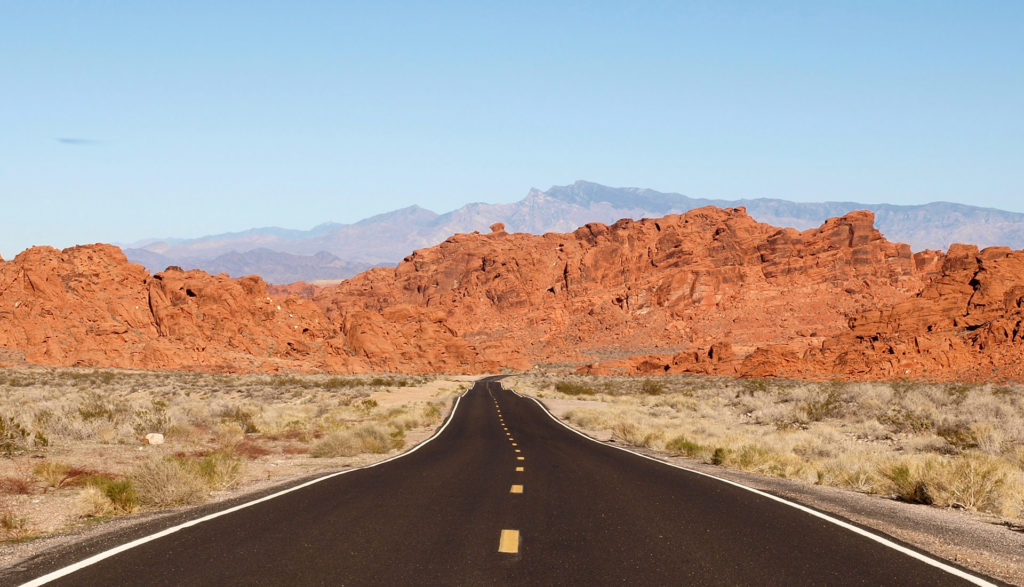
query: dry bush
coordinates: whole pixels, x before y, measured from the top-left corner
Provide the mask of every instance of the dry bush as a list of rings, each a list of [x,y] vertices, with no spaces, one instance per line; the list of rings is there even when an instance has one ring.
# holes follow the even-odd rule
[[[218,490],[233,486],[238,482],[244,471],[244,463],[234,455],[225,451],[215,451],[208,454],[191,457],[175,459],[182,468],[196,476],[211,490]]]
[[[110,502],[115,511],[119,513],[132,513],[139,507],[139,497],[132,480],[125,478],[111,478],[104,476],[92,476],[87,479],[87,484],[96,488],[103,493]]]
[[[113,504],[102,489],[96,486],[90,485],[81,490],[75,502],[76,513],[80,516],[89,518],[94,517],[105,517],[113,514],[115,510]]]
[[[216,429],[216,436],[215,441],[218,447],[224,450],[231,450],[245,439],[245,433],[241,426],[236,422],[230,421],[220,423]]]
[[[32,480],[21,476],[0,476],[0,494],[6,494],[10,495],[19,494],[30,494],[33,492],[34,484]]]
[[[390,432],[383,426],[372,424],[366,424],[353,429],[338,431],[332,433],[313,445],[309,453],[315,457],[326,457],[353,456],[365,453],[382,454],[394,449],[400,449],[404,444],[404,440],[396,434],[394,430]]]
[[[646,422],[642,422],[625,420],[614,423],[611,428],[613,436],[617,439],[627,444],[639,447],[651,447],[664,438],[664,433],[660,430],[652,427]]]
[[[668,441],[665,446],[666,451],[672,454],[680,455],[695,459],[700,458],[707,458],[708,449],[699,444],[688,439],[686,436],[680,435]]]
[[[141,463],[132,470],[130,477],[138,494],[138,499],[141,504],[148,507],[162,507],[194,504],[202,501],[206,490],[205,484],[196,474],[181,465],[179,461],[172,459],[156,459]]]
[[[14,417],[0,414],[0,454],[8,456],[8,457],[34,450],[45,448],[49,443],[47,436],[39,430],[34,431]]]
[[[35,474],[44,484],[46,488],[58,489],[66,485],[70,480],[69,473],[71,469],[69,465],[59,462],[46,460],[38,464],[33,470]]]
[[[198,426],[188,422],[181,422],[169,425],[164,432],[165,439],[170,442],[177,442],[190,445],[197,445],[203,442],[206,438],[206,434],[204,430]]]
[[[9,510],[0,512],[0,530],[6,539],[18,540],[22,540],[28,537],[32,534],[31,528],[28,519]]]
[[[348,457],[357,455],[361,452],[357,442],[353,434],[349,431],[336,431],[326,436],[317,442],[311,447],[310,452],[311,456],[319,458],[338,457]]]

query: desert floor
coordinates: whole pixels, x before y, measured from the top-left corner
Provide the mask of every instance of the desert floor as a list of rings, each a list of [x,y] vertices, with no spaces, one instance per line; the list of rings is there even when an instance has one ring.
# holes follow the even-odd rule
[[[1012,583],[1024,584],[1024,387],[999,385],[974,386],[919,382],[853,383],[682,376],[650,378],[578,376],[555,370],[537,370],[507,377],[503,385],[541,400],[559,419],[596,438],[784,496],[880,530],[946,558]],[[362,466],[397,454],[430,436],[450,410],[454,398],[470,386],[475,376],[210,375],[193,373],[94,369],[19,368],[0,370],[0,566],[7,566],[44,549],[202,504],[231,499],[320,473]],[[150,433],[162,434],[162,444],[145,442]]]

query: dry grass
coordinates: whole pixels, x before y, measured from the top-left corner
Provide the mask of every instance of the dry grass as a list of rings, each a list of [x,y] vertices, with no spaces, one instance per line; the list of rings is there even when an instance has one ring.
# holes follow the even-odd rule
[[[0,540],[21,539],[58,530],[83,518],[102,518],[131,512],[200,503],[276,475],[301,475],[368,462],[398,449],[427,436],[450,408],[451,398],[468,386],[459,379],[428,376],[232,375],[91,369],[20,368],[0,370],[0,515]],[[163,433],[166,444],[149,446],[141,442],[147,433]],[[329,441],[346,448],[328,450]],[[74,507],[36,505],[40,501]],[[30,493],[36,504],[21,498]]]
[[[1017,386],[977,385],[911,382],[873,383],[818,382],[690,376],[667,376],[655,378],[607,377],[533,373],[512,377],[505,383],[519,391],[556,401],[560,417],[601,438],[750,472],[892,496],[903,500],[990,513],[1019,523],[1024,516],[1024,388]]]

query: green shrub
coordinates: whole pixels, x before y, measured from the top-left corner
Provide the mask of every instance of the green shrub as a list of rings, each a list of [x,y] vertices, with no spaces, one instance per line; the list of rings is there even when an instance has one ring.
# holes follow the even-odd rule
[[[925,480],[918,475],[913,473],[907,464],[898,464],[885,467],[881,470],[881,475],[890,482],[896,498],[906,502],[930,505],[934,503],[934,499]]]
[[[131,480],[126,478],[116,479],[112,479],[101,476],[95,476],[90,478],[91,483],[102,491],[115,508],[125,513],[129,513],[135,511],[139,504],[139,499],[135,488]]]
[[[722,447],[716,447],[713,452],[710,459],[710,464],[718,466],[725,464],[729,454],[729,450]]]
[[[702,446],[695,442],[691,441],[684,436],[679,436],[672,439],[666,443],[666,450],[671,453],[693,458],[697,457],[704,450]]]
[[[238,480],[242,471],[242,461],[231,455],[221,451],[216,451],[202,457],[178,460],[179,465],[185,470],[193,474],[205,484],[209,489],[222,489],[234,485]]]

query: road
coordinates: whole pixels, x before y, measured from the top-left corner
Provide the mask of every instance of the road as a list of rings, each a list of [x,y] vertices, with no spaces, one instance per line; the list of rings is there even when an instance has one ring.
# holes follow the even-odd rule
[[[766,585],[942,585],[964,583],[963,579],[825,519],[727,482],[668,466],[586,438],[555,421],[536,402],[504,389],[491,378],[480,381],[460,399],[442,432],[410,454],[370,468],[352,471],[153,539],[53,580],[54,585],[234,585],[587,584],[683,585],[688,584]]]

